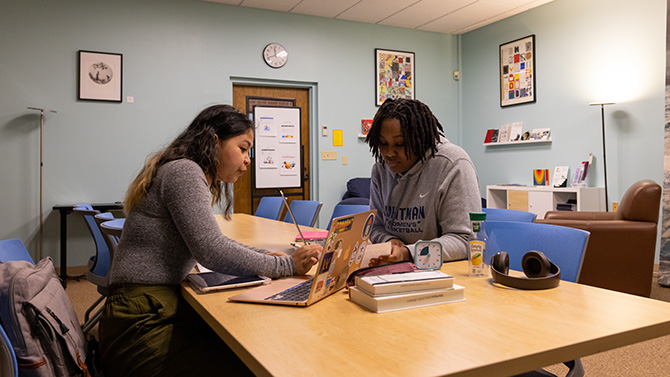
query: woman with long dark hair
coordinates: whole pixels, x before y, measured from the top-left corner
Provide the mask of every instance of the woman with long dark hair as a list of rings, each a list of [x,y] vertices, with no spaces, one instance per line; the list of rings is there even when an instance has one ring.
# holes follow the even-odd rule
[[[101,358],[106,376],[169,376],[242,375],[251,373],[181,297],[179,285],[197,262],[212,270],[232,275],[261,275],[274,278],[305,274],[318,259],[321,249],[317,244],[299,248],[291,255],[249,247],[224,236],[218,227],[212,207],[216,204],[222,207],[226,218],[230,218],[232,199],[232,185],[247,169],[250,162],[248,154],[254,139],[253,122],[229,105],[216,105],[204,109],[170,145],[147,159],[144,167],[128,188],[124,205],[126,216],[123,233],[111,266],[109,291],[100,325]]]

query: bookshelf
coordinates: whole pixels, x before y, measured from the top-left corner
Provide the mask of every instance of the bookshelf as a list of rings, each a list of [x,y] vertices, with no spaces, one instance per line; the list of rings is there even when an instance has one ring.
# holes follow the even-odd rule
[[[605,211],[605,196],[603,188],[587,187],[579,187],[557,188],[550,186],[527,186],[505,185],[492,185],[486,187],[487,208],[504,208],[521,210],[531,212],[536,214],[538,219],[543,219],[546,212],[557,210],[557,205],[574,202],[576,211]]]
[[[549,139],[539,140],[534,139],[528,140],[515,141],[507,142],[499,142],[483,143],[484,146],[488,147],[492,146],[513,145],[525,145],[530,144],[547,143],[551,143],[551,137],[547,138]]]

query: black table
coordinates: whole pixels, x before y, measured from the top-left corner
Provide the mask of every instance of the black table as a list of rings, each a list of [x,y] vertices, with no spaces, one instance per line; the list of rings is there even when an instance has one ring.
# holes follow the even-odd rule
[[[73,212],[74,205],[55,205],[52,210],[58,210],[60,213],[60,276],[64,288],[67,284],[67,215]],[[123,206],[121,202],[115,202],[113,203],[95,203],[91,204],[93,209],[103,212],[114,210],[122,210]]]

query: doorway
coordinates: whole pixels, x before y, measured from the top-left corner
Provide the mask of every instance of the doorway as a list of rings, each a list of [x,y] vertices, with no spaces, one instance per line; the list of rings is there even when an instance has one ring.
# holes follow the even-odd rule
[[[274,106],[293,106],[301,108],[300,122],[301,126],[302,175],[304,188],[292,188],[283,190],[289,201],[296,199],[310,200],[310,123],[309,125],[310,115],[309,89],[302,88],[243,85],[233,84],[233,106],[240,111],[247,114],[253,111],[253,105]],[[234,186],[234,205],[235,213],[242,213],[253,214],[262,196],[273,196],[278,195],[274,189],[255,189],[252,199],[252,178],[253,162],[247,172],[237,180]]]

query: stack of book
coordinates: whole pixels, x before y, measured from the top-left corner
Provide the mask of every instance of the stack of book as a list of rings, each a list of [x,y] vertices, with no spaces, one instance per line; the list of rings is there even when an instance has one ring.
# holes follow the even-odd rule
[[[377,313],[460,301],[464,300],[464,287],[454,284],[454,278],[439,271],[420,271],[383,275],[356,277],[354,286],[349,287],[349,296],[351,300]]]

